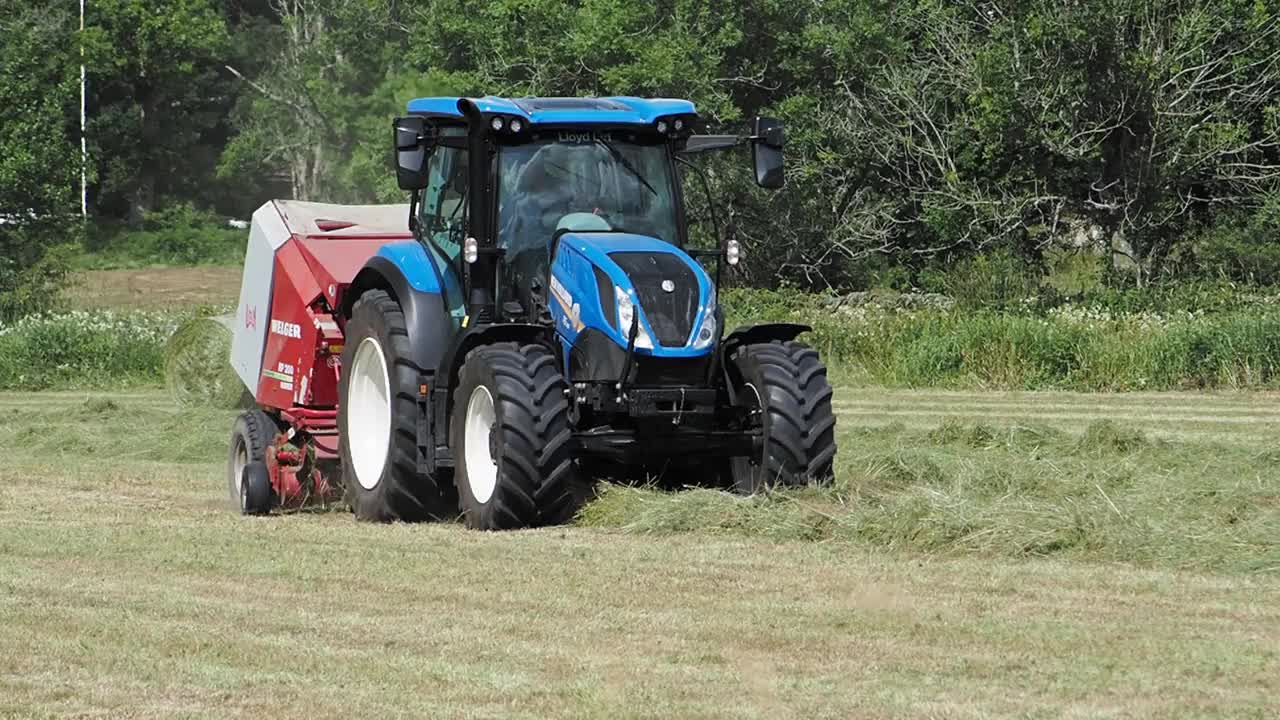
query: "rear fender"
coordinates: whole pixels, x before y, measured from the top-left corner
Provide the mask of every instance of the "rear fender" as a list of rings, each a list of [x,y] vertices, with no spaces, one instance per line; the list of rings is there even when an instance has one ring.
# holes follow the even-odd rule
[[[430,372],[438,368],[449,349],[456,334],[453,321],[448,312],[440,288],[440,279],[423,252],[421,272],[413,272],[411,277],[400,264],[382,253],[369,259],[343,294],[339,309],[344,320],[350,317],[355,301],[365,292],[375,289],[386,290],[402,308],[409,333],[410,357],[422,372]]]

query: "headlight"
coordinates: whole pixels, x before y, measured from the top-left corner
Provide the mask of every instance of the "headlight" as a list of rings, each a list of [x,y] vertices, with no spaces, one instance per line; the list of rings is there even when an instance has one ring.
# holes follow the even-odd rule
[[[713,290],[701,317],[697,334],[692,344],[694,349],[703,349],[709,346],[718,338],[718,328],[715,311],[716,307],[716,298]]]
[[[491,124],[492,131],[501,131],[504,127],[504,122],[503,118],[499,116],[492,117]]]
[[[619,327],[624,339],[629,338],[632,325],[636,320],[636,311],[629,294],[621,288],[615,286],[615,294]],[[641,323],[638,327],[635,343],[635,347],[639,348],[652,349],[654,344]]]

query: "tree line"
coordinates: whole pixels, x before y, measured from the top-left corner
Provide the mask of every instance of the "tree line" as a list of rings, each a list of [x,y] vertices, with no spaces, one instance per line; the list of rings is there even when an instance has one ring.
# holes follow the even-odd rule
[[[84,33],[72,3],[41,5],[9,0],[0,6],[0,216],[0,289],[39,276],[54,240],[79,234],[79,65],[87,66],[90,220],[133,224],[167,204],[185,203],[241,218],[270,196],[355,203],[400,200],[389,167],[389,120],[413,97],[437,94],[672,96],[694,100],[712,132],[743,131],[754,114],[778,115],[787,122],[787,187],[769,195],[752,188],[745,158],[717,158],[706,167],[723,220],[748,250],[747,270],[755,283],[850,288],[897,278],[907,284],[921,272],[974,255],[1000,253],[1036,269],[1052,251],[1095,252],[1124,260],[1123,281],[1146,284],[1206,271],[1260,283],[1280,280],[1280,3],[1265,0],[448,0],[89,0]]]

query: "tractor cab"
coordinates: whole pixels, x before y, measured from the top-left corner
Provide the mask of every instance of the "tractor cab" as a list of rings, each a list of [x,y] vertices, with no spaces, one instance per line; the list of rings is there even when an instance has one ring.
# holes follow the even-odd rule
[[[425,98],[409,103],[410,114],[394,123],[399,185],[413,192],[411,226],[433,257],[447,289],[449,312],[459,330],[474,323],[513,322],[554,325],[569,358],[581,331],[601,331],[616,347],[647,356],[707,354],[710,336],[716,333],[713,282],[686,249],[687,227],[677,164],[687,154],[750,143],[756,150],[757,180],[766,188],[781,185],[781,126],[776,120],[758,119],[756,136],[693,136],[699,121],[692,103],[683,100],[623,98],[526,98],[512,99]],[[601,364],[621,373],[614,363],[565,362],[570,375],[599,372]],[[602,263],[589,262],[592,277],[577,278],[579,259],[596,252],[604,257]],[[738,258],[736,246],[726,257],[724,250],[692,253],[711,257],[717,263]],[[605,321],[589,328],[583,313]],[[627,304],[640,309],[619,319]],[[567,253],[556,253],[567,237]]]

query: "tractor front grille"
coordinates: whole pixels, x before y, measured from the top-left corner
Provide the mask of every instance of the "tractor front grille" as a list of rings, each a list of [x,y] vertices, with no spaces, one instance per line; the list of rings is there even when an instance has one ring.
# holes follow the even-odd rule
[[[699,288],[696,274],[679,256],[669,253],[629,252],[613,252],[608,256],[621,267],[633,284],[643,312],[656,336],[655,340],[664,347],[683,347],[688,341],[698,308]],[[663,289],[663,282],[668,280],[673,288],[670,292]],[[622,328],[624,333],[630,329]]]

